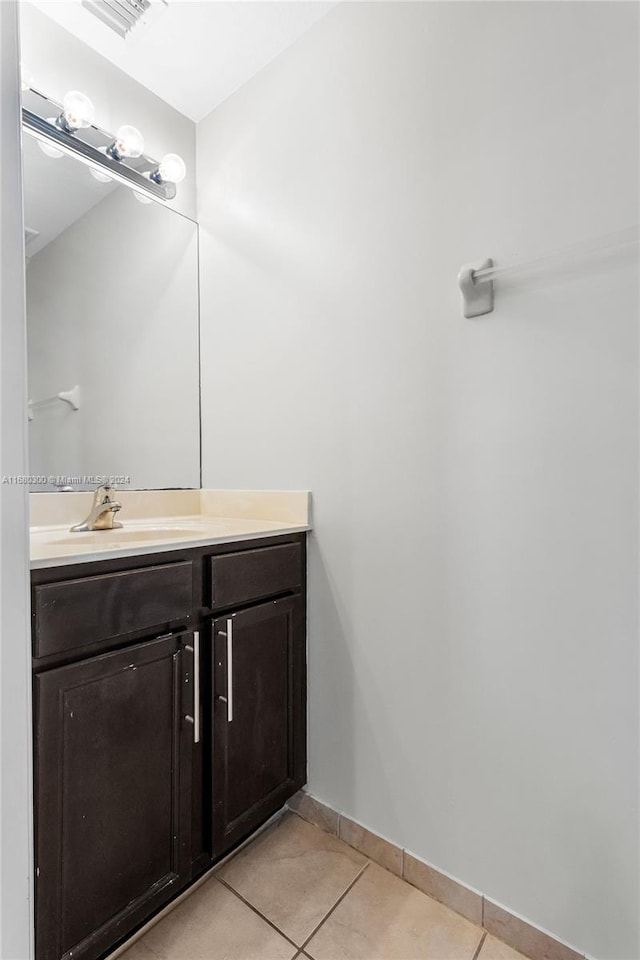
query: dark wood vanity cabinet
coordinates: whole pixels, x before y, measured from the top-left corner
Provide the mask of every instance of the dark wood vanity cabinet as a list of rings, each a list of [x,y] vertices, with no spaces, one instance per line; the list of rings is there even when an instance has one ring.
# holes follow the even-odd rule
[[[305,649],[304,609],[300,596],[293,596],[258,605],[214,621],[213,628],[213,784],[212,827],[214,854],[221,855],[281,806],[305,782],[306,750]]]
[[[36,960],[99,960],[282,806],[306,782],[306,558],[304,534],[42,570],[32,572],[36,870]]]
[[[190,672],[184,647],[191,635],[179,635],[154,640],[46,671],[35,678],[37,873],[37,953],[39,960],[57,960],[62,957],[98,957],[166,901],[189,879],[188,819],[191,796],[190,764],[191,734],[183,720],[185,708],[191,708],[183,693]]]

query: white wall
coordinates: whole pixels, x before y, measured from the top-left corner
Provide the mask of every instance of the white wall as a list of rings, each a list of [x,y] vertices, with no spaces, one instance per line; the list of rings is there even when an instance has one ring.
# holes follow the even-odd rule
[[[79,384],[82,395],[78,412],[62,402],[35,409],[30,428],[30,474],[37,476],[130,476],[130,489],[200,487],[198,248],[196,223],[156,203],[140,204],[127,186],[113,191],[29,260],[27,275],[28,358],[29,390],[32,399],[46,398]],[[52,163],[76,165],[79,177],[88,175],[85,167],[72,158],[60,158]]]
[[[96,109],[96,124],[114,133],[123,124],[129,123],[139,128],[145,139],[145,152],[158,159],[170,152],[181,154],[187,166],[187,178],[177,187],[177,196],[169,205],[192,218],[196,218],[195,124],[149,90],[131,78],[29,3],[23,2],[21,6],[21,62],[32,76],[37,89],[60,101],[69,89],[79,89],[90,97]]]
[[[204,487],[312,488],[316,521],[310,554],[310,792],[600,960],[632,960],[638,956],[638,510],[638,272],[630,256],[593,262],[566,275],[498,287],[495,313],[477,322],[462,319],[455,277],[462,263],[491,254],[499,264],[626,227],[638,221],[638,9],[636,3],[344,3],[198,126],[199,216],[201,221]]]
[[[0,933],[0,957],[4,960],[29,960],[32,939],[31,756],[30,657],[28,597],[28,563],[26,487],[2,482],[0,486]],[[6,0],[0,6],[0,476],[26,474],[26,359],[24,318],[24,266],[20,159],[18,21],[17,4]]]

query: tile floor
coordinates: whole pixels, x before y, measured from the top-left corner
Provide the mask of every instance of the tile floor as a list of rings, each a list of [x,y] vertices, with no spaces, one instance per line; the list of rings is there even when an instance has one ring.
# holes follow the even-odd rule
[[[526,960],[520,955],[476,926],[372,862],[340,840],[307,823],[292,813],[286,813],[152,928],[122,955],[122,960],[336,960]]]

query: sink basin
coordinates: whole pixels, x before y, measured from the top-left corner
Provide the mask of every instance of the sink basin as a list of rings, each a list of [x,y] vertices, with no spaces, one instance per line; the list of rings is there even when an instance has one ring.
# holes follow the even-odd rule
[[[110,546],[123,545],[138,542],[191,539],[206,536],[207,530],[203,527],[165,527],[140,529],[130,528],[69,533],[62,539],[48,541],[51,545],[60,546],[67,546],[75,544],[89,544],[99,546]]]

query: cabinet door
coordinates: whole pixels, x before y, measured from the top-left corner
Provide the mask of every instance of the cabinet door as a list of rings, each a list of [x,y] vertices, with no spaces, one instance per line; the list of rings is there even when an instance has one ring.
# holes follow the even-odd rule
[[[263,604],[214,621],[213,750],[213,855],[219,856],[277,810],[306,781],[306,689],[304,608],[300,597],[291,597]]]
[[[161,638],[39,674],[35,677],[36,738],[36,960],[95,960],[166,901],[188,880],[190,789],[189,757],[194,729],[184,718],[193,712],[192,656],[182,646],[192,643],[190,634]]]

